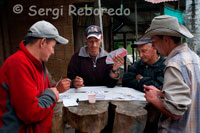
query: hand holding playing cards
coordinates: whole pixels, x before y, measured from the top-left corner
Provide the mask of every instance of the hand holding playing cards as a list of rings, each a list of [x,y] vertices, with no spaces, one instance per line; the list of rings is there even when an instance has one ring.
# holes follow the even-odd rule
[[[118,48],[120,49],[115,50],[108,54],[108,55],[106,59],[106,64],[114,64],[115,62],[119,62],[120,64],[119,60],[120,61],[122,60],[119,58],[126,56],[127,54],[127,50],[123,48]],[[117,54],[118,56],[115,61],[114,63],[114,59],[113,59]]]
[[[119,75],[119,73],[117,72],[120,66],[122,66],[124,63],[124,59],[123,57],[127,55],[127,50],[123,48],[118,48],[120,49],[115,50],[108,54],[107,58],[106,59],[106,64],[113,64],[113,67],[111,72],[110,75],[112,78],[117,78]]]
[[[116,55],[115,57],[114,55],[113,62],[114,60],[113,69],[114,71],[118,70],[120,66],[122,66],[124,63],[124,58],[122,56],[118,55]]]

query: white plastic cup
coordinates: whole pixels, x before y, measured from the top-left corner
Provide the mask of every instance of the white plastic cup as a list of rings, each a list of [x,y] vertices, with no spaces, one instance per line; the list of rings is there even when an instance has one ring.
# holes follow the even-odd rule
[[[96,101],[96,94],[88,94],[88,99],[89,103],[95,103]]]

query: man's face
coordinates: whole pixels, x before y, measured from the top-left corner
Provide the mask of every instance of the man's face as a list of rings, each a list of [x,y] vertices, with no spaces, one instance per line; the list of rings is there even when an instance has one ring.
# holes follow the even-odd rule
[[[98,39],[94,37],[88,37],[90,38],[86,39],[86,42],[88,46],[88,50],[89,54],[93,56],[97,56],[99,52],[100,44],[101,46],[102,37],[99,39]]]
[[[168,48],[166,42],[162,39],[157,36],[152,36],[151,38],[153,46],[155,47],[162,56],[167,56],[168,54],[167,55]]]
[[[47,41],[46,38],[43,43],[43,45],[41,45],[41,50],[40,57],[41,61],[47,62],[49,58],[53,53],[54,55],[54,50],[56,43],[56,41],[54,40]]]
[[[152,47],[152,44],[148,43],[143,45],[138,45],[137,48],[138,53],[139,51],[139,55],[142,61],[148,64],[150,64],[151,63],[153,58],[155,55],[156,54],[157,55],[156,51],[154,47]]]

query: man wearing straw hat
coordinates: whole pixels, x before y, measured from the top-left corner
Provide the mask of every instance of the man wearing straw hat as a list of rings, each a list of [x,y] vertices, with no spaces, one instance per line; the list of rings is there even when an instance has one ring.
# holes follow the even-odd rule
[[[181,38],[191,38],[194,36],[184,26],[178,23],[177,18],[165,15],[163,15],[154,18],[149,29],[147,30],[142,38],[151,37],[153,44],[162,56],[168,56],[165,62],[166,66],[164,77],[163,87],[160,92],[160,90],[153,86],[144,86],[145,96],[146,100],[162,112],[158,125],[158,132],[183,132],[192,133],[200,131],[200,101],[199,103],[200,85],[199,79],[200,71],[200,61],[199,56],[190,49],[186,43],[181,43]]]

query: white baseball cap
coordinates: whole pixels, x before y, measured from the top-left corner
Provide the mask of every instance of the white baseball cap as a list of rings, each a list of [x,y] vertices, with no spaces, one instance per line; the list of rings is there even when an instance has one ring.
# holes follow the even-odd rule
[[[96,25],[92,25],[88,27],[87,28],[85,31],[85,35],[87,39],[91,37],[96,37],[94,38],[100,39],[102,35],[102,32],[100,27]]]

